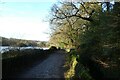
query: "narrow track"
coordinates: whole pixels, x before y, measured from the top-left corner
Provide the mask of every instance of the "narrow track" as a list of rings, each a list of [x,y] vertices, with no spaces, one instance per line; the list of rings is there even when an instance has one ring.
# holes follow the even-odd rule
[[[63,66],[65,62],[65,55],[63,51],[58,51],[54,53],[53,53],[46,59],[42,62],[41,62],[37,65],[33,67],[27,71],[26,71],[18,76],[16,77],[19,78],[64,78],[64,67]]]

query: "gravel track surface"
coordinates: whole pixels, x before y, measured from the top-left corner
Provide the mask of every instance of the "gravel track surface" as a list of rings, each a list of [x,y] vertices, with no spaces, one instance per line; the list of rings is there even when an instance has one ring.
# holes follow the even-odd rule
[[[41,62],[37,65],[33,67],[27,71],[26,71],[18,76],[18,78],[64,78],[64,67],[63,66],[65,62],[65,55],[63,51],[58,51],[53,53],[49,56],[49,57],[42,62]]]

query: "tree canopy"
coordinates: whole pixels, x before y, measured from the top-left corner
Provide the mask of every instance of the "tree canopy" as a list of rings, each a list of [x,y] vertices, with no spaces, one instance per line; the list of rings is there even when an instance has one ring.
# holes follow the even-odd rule
[[[113,66],[118,68],[120,65],[120,53],[119,55],[120,49],[120,26],[119,28],[120,20],[120,2],[113,2],[115,3],[107,2],[59,2],[59,4],[55,4],[51,9],[51,12],[52,14],[49,21],[52,27],[51,29],[53,30],[52,35],[51,33],[50,43],[53,45],[64,48],[73,48],[77,49],[77,47],[81,47],[78,49],[80,49],[78,62],[79,62],[85,65],[90,69],[91,69],[90,65],[87,64],[89,64],[90,60],[92,60],[99,63],[100,64],[105,68],[105,67],[109,67],[112,68]],[[86,62],[87,59],[89,62]]]

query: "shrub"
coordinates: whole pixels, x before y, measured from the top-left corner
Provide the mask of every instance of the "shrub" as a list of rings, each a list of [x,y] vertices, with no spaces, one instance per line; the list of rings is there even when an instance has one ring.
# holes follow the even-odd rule
[[[57,50],[58,49],[54,46],[51,46],[49,50],[51,53]]]

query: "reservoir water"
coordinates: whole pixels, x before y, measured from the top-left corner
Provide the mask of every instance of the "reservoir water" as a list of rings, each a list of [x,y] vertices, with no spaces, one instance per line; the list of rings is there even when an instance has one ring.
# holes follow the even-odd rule
[[[45,47],[41,48],[43,47],[30,47],[32,46],[28,47],[16,47],[4,46],[0,46],[0,53],[4,53],[6,51],[17,49],[21,50],[26,49],[41,49],[46,50],[50,48]]]

